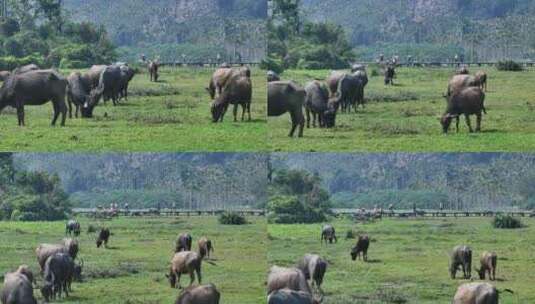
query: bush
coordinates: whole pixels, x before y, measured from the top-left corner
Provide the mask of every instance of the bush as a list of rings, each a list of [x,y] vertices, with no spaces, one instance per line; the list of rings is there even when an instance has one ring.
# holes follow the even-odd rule
[[[268,215],[268,222],[273,223],[287,224],[300,223],[312,223],[326,221],[326,214],[319,208],[314,208],[307,206],[299,200],[299,198],[295,196],[276,196],[271,198],[267,205]]]
[[[45,66],[44,65],[44,61],[42,57],[43,56],[36,54],[28,56],[19,58],[12,56],[0,57],[0,70],[12,70],[20,66],[31,64],[35,64],[41,67]]]
[[[284,71],[283,63],[282,60],[278,59],[269,56],[267,57],[261,61],[260,67],[261,69],[274,71],[275,73],[280,74]]]
[[[494,218],[492,222],[492,226],[495,228],[504,229],[512,229],[521,228],[523,227],[522,223],[519,219],[509,215],[497,214]]]
[[[242,225],[247,224],[246,218],[236,212],[225,212],[220,215],[218,220],[220,224],[229,225]]]
[[[497,64],[497,69],[500,71],[521,71],[523,70],[522,66],[518,63],[514,61],[510,60],[506,60],[508,61],[499,61]]]

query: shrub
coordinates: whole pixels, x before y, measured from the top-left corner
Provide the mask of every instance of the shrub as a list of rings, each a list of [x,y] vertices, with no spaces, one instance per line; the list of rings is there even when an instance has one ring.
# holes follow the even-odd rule
[[[218,220],[220,224],[229,225],[242,225],[247,224],[245,217],[236,212],[225,212],[220,215]]]
[[[267,57],[261,61],[260,67],[261,69],[274,71],[275,73],[280,74],[284,71],[282,60],[271,57],[267,56],[269,57]]]
[[[43,67],[44,63],[43,57],[36,54],[28,56],[19,58],[12,56],[0,57],[0,70],[12,70],[20,66],[26,65],[29,64],[35,64],[41,67]]]
[[[314,208],[307,206],[295,196],[276,196],[271,198],[267,205],[268,215],[268,222],[273,223],[287,224],[300,223],[308,223],[321,222],[326,220],[326,216],[323,210],[319,208]]]
[[[355,239],[356,237],[356,235],[354,231],[352,230],[347,230],[345,238],[348,239]]]
[[[518,63],[514,61],[510,60],[506,60],[508,61],[499,61],[497,64],[497,69],[500,71],[521,71],[523,70],[522,66]]]
[[[492,224],[494,228],[505,229],[512,229],[521,228],[523,227],[522,223],[520,219],[516,218],[511,215],[497,214],[492,221]]]

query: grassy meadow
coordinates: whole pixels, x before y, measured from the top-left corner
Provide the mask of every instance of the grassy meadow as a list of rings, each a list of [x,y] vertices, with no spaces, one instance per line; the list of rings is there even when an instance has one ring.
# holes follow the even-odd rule
[[[265,72],[258,69],[253,69],[253,98],[251,107],[252,121],[234,123],[230,106],[223,123],[211,123],[210,98],[205,89],[214,69],[202,68],[161,68],[159,83],[149,82],[149,76],[144,69],[136,75],[130,85],[128,101],[121,100],[121,105],[114,107],[110,100],[105,106],[102,101],[95,109],[93,119],[67,119],[66,127],[50,127],[53,112],[51,102],[41,106],[25,106],[26,118],[26,127],[18,127],[15,109],[7,107],[0,115],[0,151],[56,152],[81,151],[135,151],[154,152],[177,151],[267,151],[266,136],[266,85]],[[65,76],[72,71],[61,71]]]
[[[337,220],[332,223],[336,228],[338,239],[338,244],[326,245],[320,243],[321,224],[293,225],[268,225],[268,236],[269,240],[268,261],[269,265],[291,266],[306,253],[317,253],[324,257],[329,263],[322,287],[325,293],[324,304],[393,303],[446,304],[451,302],[458,286],[467,281],[459,278],[452,280],[448,271],[449,253],[456,244],[467,244],[473,248],[472,275],[478,278],[474,268],[479,266],[479,254],[485,250],[495,250],[498,255],[496,282],[492,282],[499,289],[509,288],[516,292],[514,296],[507,293],[500,295],[500,304],[535,303],[535,275],[531,268],[535,260],[534,248],[535,240],[535,220],[522,219],[528,227],[518,230],[499,230],[491,227],[489,218],[453,218],[451,219],[385,219],[374,222],[356,224],[349,220]],[[367,264],[361,260],[351,261],[350,249],[356,243],[356,239],[345,239],[348,230],[358,233],[367,233],[371,239]]]
[[[336,127],[332,129],[305,129],[303,139],[287,138],[290,126],[289,114],[274,118],[269,118],[269,140],[273,151],[303,152],[307,151],[336,152],[366,151],[373,152],[418,152],[422,151],[429,152],[530,151],[535,150],[535,86],[531,85],[531,81],[535,76],[535,70],[520,72],[501,72],[489,67],[471,67],[469,72],[474,73],[480,69],[488,73],[488,90],[485,103],[488,114],[483,116],[482,133],[470,134],[462,116],[460,130],[457,134],[453,123],[448,135],[443,134],[439,119],[446,106],[446,101],[442,96],[446,90],[449,78],[454,74],[453,68],[398,68],[394,86],[385,86],[379,67],[368,67],[368,75],[372,76],[372,70],[376,70],[378,75],[371,77],[365,91],[366,109],[359,108],[359,113],[341,114],[337,116]],[[280,76],[284,80],[293,80],[303,85],[314,79],[324,80],[331,72],[327,70],[310,71],[306,70],[287,70]],[[471,119],[474,129],[476,120],[474,115]]]
[[[101,222],[81,218],[82,233],[79,239],[81,243],[80,257],[84,260],[85,266],[83,271],[84,283],[73,283],[73,292],[69,298],[63,298],[56,302],[65,303],[173,303],[179,293],[179,289],[173,290],[164,275],[168,270],[174,247],[174,240],[180,232],[189,232],[193,235],[194,250],[197,250],[196,241],[202,236],[208,236],[213,242],[215,250],[210,262],[204,262],[202,266],[203,283],[214,283],[222,295],[222,303],[235,304],[265,303],[265,271],[267,266],[265,249],[267,244],[265,219],[253,217],[248,218],[251,224],[240,226],[219,225],[216,217],[147,218],[122,218]],[[2,254],[0,261],[0,274],[16,269],[20,264],[28,264],[37,274],[39,269],[34,252],[37,245],[44,242],[59,242],[64,236],[64,222],[42,222],[34,223],[0,222],[0,250]],[[109,249],[97,249],[95,243],[96,234],[86,234],[88,224],[108,226],[113,234],[110,238]],[[186,273],[181,279],[182,286],[189,285],[189,277]],[[39,276],[38,284],[42,283]]]

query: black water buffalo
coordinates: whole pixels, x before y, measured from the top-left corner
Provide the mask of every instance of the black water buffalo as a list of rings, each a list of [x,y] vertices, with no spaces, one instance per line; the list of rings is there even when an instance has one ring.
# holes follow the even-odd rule
[[[276,81],[280,81],[280,77],[279,76],[276,72],[269,70],[267,73],[267,81],[270,82]]]
[[[36,304],[38,303],[33,294],[33,274],[31,278],[29,278],[26,273],[19,271],[20,267],[19,270],[5,274],[4,279],[2,290],[0,294],[0,300],[2,304]]]
[[[316,127],[316,116],[320,127],[333,127],[334,125],[336,113],[336,109],[329,109],[329,92],[327,87],[322,83],[318,81],[313,81],[308,83],[305,87],[306,96],[304,104],[305,107],[307,128],[310,128],[310,114],[312,114],[312,123],[313,127]],[[326,124],[328,120],[329,124]]]
[[[111,99],[113,101],[113,105],[118,105],[119,96],[121,89],[122,78],[121,67],[113,65],[105,68],[100,75],[99,84],[97,88],[97,92],[102,95],[104,102],[105,102]]]
[[[364,90],[369,80],[367,74],[365,70],[357,70],[353,75],[358,79],[360,83],[359,90],[357,93],[356,101],[355,106],[355,110],[357,109],[360,104],[363,108],[365,107]]]
[[[485,251],[481,254],[480,259],[480,268],[475,270],[478,272],[478,273],[481,280],[484,280],[485,278],[486,273],[488,273],[489,279],[492,280],[496,280],[496,275],[497,259],[497,255],[495,252],[491,252]]]
[[[93,65],[89,70],[82,74],[81,79],[82,77],[82,81],[84,84],[84,86],[90,90],[92,90],[98,87],[100,79],[100,76],[107,66],[105,65]]]
[[[128,89],[130,81],[135,77],[136,71],[132,68],[125,64],[123,64],[119,66],[121,71],[121,80],[119,86],[119,98],[123,98],[128,101]]]
[[[185,289],[178,297],[175,304],[220,304],[220,298],[221,297],[219,292],[214,284],[206,284],[208,285],[191,286]]]
[[[322,227],[321,238],[321,242],[325,241],[326,245],[328,243],[326,242],[332,243],[333,241],[337,242],[337,239],[335,229],[332,225],[328,224]]]
[[[469,115],[476,115],[476,132],[480,132],[481,128],[482,113],[487,113],[484,105],[485,95],[479,87],[468,87],[463,89],[459,92],[449,97],[447,107],[441,119],[441,123],[444,133],[448,132],[452,119],[456,118],[456,130],[459,131],[459,116],[465,114],[466,123],[469,129],[469,132],[473,132]]]
[[[78,221],[74,220],[69,220],[66,225],[66,229],[65,233],[67,236],[67,234],[71,235],[74,234],[74,236],[79,236],[80,234],[81,229],[80,224]]]
[[[190,251],[192,247],[192,236],[188,233],[181,233],[177,238],[175,244],[175,252],[186,251]]]
[[[181,274],[189,274],[190,278],[190,287],[195,280],[195,273],[197,276],[197,280],[200,285],[202,280],[201,271],[202,259],[198,253],[193,251],[183,251],[175,253],[171,261],[171,266],[169,272],[166,276],[169,280],[169,282],[172,288],[181,288],[180,284],[180,280]]]
[[[65,99],[67,84],[67,80],[56,71],[52,70],[34,70],[12,75],[8,80],[4,82],[0,90],[0,113],[7,105],[17,109],[18,122],[19,126],[25,126],[24,111],[24,105],[42,105],[50,101],[52,102],[54,111],[54,116],[52,120],[52,125],[55,125],[57,118],[62,114],[61,126],[65,125],[67,110]]]
[[[291,81],[276,81],[268,83],[268,116],[279,116],[289,111],[292,122],[292,126],[289,135],[292,138],[296,128],[299,126],[298,136],[303,137],[304,122],[303,107],[306,95],[305,90],[295,83]]]
[[[359,94],[362,95],[363,93],[363,84],[361,78],[351,74],[345,74],[338,82],[337,94],[339,102],[340,103],[342,112],[351,112],[352,106],[356,113],[357,109],[357,101],[359,98]]]
[[[384,72],[384,81],[385,85],[394,85],[394,84],[393,80],[395,76],[395,67],[391,65],[387,65]]]
[[[63,291],[67,297],[71,288],[70,288],[73,278],[74,278],[75,264],[72,258],[68,254],[62,253],[56,253],[48,258],[45,264],[43,275],[44,281],[44,286],[40,289],[47,302],[52,298],[61,297]]]
[[[237,122],[237,113],[238,105],[241,105],[242,109],[241,121],[245,120],[245,113],[247,112],[249,122],[251,119],[251,115],[250,110],[252,98],[252,85],[251,80],[249,77],[238,74],[234,74],[227,82],[221,93],[217,96],[212,105],[211,109],[213,122],[222,122],[227,109],[230,104],[234,105],[233,112],[234,121]]]
[[[108,243],[111,233],[109,229],[107,228],[101,228],[98,237],[96,241],[97,248],[100,248],[101,245],[104,244],[104,247],[107,248]]]
[[[327,262],[318,255],[314,254],[307,254],[298,262],[298,267],[304,274],[306,279],[312,282],[311,286],[316,286],[320,291],[323,280],[325,274],[328,266]]]
[[[454,247],[450,256],[450,265],[449,269],[451,278],[455,280],[456,273],[460,265],[461,266],[463,273],[465,279],[470,279],[471,275],[472,251],[470,247],[463,245],[458,246]]]
[[[360,254],[362,253],[362,257],[364,261],[367,261],[367,252],[369,247],[370,241],[368,236],[366,235],[361,235],[363,236],[359,236],[356,245],[352,248],[351,253],[351,257],[354,262],[357,258],[360,258]]]
[[[153,82],[158,82],[159,75],[158,73],[159,67],[159,63],[154,61],[150,61],[148,65],[148,70],[150,77],[150,81]]]
[[[78,72],[74,72],[69,75],[67,79],[68,83],[67,92],[67,96],[69,111],[69,117],[72,118],[72,107],[74,103],[75,109],[75,117],[78,117],[78,112],[81,111],[82,117],[90,118],[92,115],[92,111],[87,111],[88,105],[90,101],[90,89],[86,85],[82,78],[82,74]]]

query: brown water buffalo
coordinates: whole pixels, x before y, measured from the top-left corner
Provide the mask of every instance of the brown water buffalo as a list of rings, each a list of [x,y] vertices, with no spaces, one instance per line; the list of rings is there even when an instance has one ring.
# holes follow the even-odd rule
[[[108,244],[109,238],[111,234],[110,230],[107,228],[101,228],[96,241],[97,248],[100,248],[101,245],[104,244],[104,248],[108,248]]]
[[[369,247],[370,241],[368,236],[366,235],[361,235],[363,236],[359,236],[356,245],[352,248],[351,253],[351,257],[353,261],[360,257],[361,252],[362,253],[362,257],[364,261],[368,261],[367,252]]]
[[[450,265],[449,269],[451,278],[455,280],[456,273],[460,265],[461,266],[463,273],[465,279],[470,279],[471,275],[472,251],[470,247],[463,245],[458,246],[454,247],[450,255]]]
[[[11,72],[9,71],[0,71],[0,81],[4,81],[8,79],[11,75]]]
[[[208,87],[206,88],[212,100],[216,99],[220,95],[227,84],[232,77],[238,75],[243,76],[249,78],[251,77],[251,70],[247,67],[241,67],[237,68],[226,67],[220,68],[215,71],[214,72],[210,80]]]
[[[332,225],[328,224],[322,227],[321,238],[321,242],[325,241],[325,244],[327,244],[327,242],[332,243],[333,241],[337,242],[337,239],[335,229]]]
[[[183,251],[175,253],[171,261],[171,266],[169,272],[166,276],[169,280],[169,282],[172,288],[181,288],[180,283],[180,278],[181,274],[186,274],[186,273],[190,275],[190,286],[192,285],[195,279],[195,272],[197,275],[197,279],[199,284],[201,284],[202,277],[201,276],[201,269],[202,259],[198,253],[193,251]]]
[[[32,284],[33,278],[28,278],[27,273],[21,272],[19,267],[19,270],[5,274],[4,279],[3,286],[0,295],[0,300],[2,304],[36,304],[38,303],[33,294],[33,288]]]
[[[64,253],[69,255],[72,259],[76,259],[79,249],[79,244],[77,240],[73,239],[65,238],[61,244],[41,244],[36,248],[35,252],[37,257],[38,263],[42,271],[43,271],[47,259],[51,256],[57,253]]]
[[[444,133],[448,132],[452,119],[456,118],[456,130],[459,131],[459,116],[464,114],[470,134],[473,132],[469,115],[476,115],[476,132],[481,132],[481,127],[482,113],[487,113],[484,105],[485,95],[479,87],[467,87],[449,98],[446,110],[441,119],[441,123]]]
[[[149,61],[148,67],[148,71],[150,76],[150,81],[153,82],[158,82],[158,78],[159,76],[158,72],[159,68],[159,63],[155,61]]]
[[[213,252],[214,250],[211,240],[205,237],[201,237],[198,241],[199,256],[200,254],[201,258],[204,258],[205,256],[209,258],[210,256],[210,252]]]
[[[60,297],[63,291],[67,297],[69,296],[70,286],[74,277],[74,261],[68,254],[62,253],[56,253],[48,258],[45,265],[43,276],[45,282],[43,287],[40,289],[47,302],[52,298]]]
[[[306,95],[305,90],[297,84],[291,81],[277,81],[268,83],[268,115],[270,117],[283,115],[285,113],[289,112],[292,120],[292,125],[289,136],[292,137],[298,125],[299,127],[298,137],[303,137],[303,132],[305,119],[303,113],[303,107]]]
[[[477,86],[477,83],[475,77],[470,75],[455,75],[449,80],[447,91],[445,97],[449,99],[452,95],[456,94],[465,88]]]
[[[267,81],[269,82],[276,81],[280,81],[280,77],[279,76],[276,72],[269,70],[267,73]]]
[[[466,283],[459,286],[453,300],[452,304],[499,304],[499,296],[500,292],[492,285],[488,283],[476,282]],[[510,289],[505,289],[506,292],[513,293]]]
[[[333,97],[337,94],[338,90],[339,84],[340,79],[342,79],[346,73],[341,71],[332,71],[329,75],[326,80],[326,83],[330,91],[331,95],[331,97]]]
[[[487,74],[483,71],[478,71],[475,75],[475,84],[480,87],[480,88],[486,92],[487,90]]]
[[[190,251],[192,247],[192,236],[188,233],[181,233],[177,238],[175,244],[175,252],[186,251]]]
[[[209,284],[207,285],[191,286],[184,289],[184,290],[178,297],[175,304],[219,304],[220,300],[220,294],[215,285],[213,284]]]
[[[301,291],[297,291],[286,288],[282,289],[276,290],[269,294],[267,300],[268,304],[317,304],[321,303],[321,300],[316,299],[309,293]]]
[[[84,86],[90,90],[92,90],[98,87],[100,79],[100,76],[107,66],[105,65],[93,65],[89,70],[82,74],[81,79],[82,77],[82,81],[84,84]]]
[[[18,122],[19,126],[25,126],[24,111],[24,105],[42,105],[50,101],[53,103],[54,114],[51,125],[55,125],[57,118],[62,114],[61,126],[65,125],[67,110],[65,99],[67,84],[67,80],[56,71],[52,70],[34,70],[23,73],[14,75],[4,82],[0,90],[0,113],[7,105],[17,109]]]
[[[497,259],[497,255],[495,252],[491,252],[485,251],[481,254],[480,259],[480,268],[475,270],[478,272],[478,273],[481,280],[485,280],[485,275],[488,271],[489,280],[496,280],[495,271],[496,273]]]
[[[244,121],[246,111],[250,122],[251,116],[250,110],[252,98],[252,85],[251,80],[249,77],[238,74],[234,74],[227,82],[221,94],[218,95],[214,101],[211,108],[213,122],[222,122],[225,114],[230,104],[234,105],[233,112],[234,121],[237,122],[237,113],[238,105],[241,105],[242,111],[241,120]]]
[[[307,254],[298,262],[298,268],[302,271],[305,276],[306,280],[311,280],[311,286],[316,286],[321,291],[321,286],[328,266],[327,262],[318,255],[314,254]]]
[[[268,275],[267,284],[267,293],[268,295],[277,290],[286,288],[297,291],[302,291],[307,293],[312,294],[310,287],[302,271],[297,268],[288,268],[276,266],[272,266]]]

